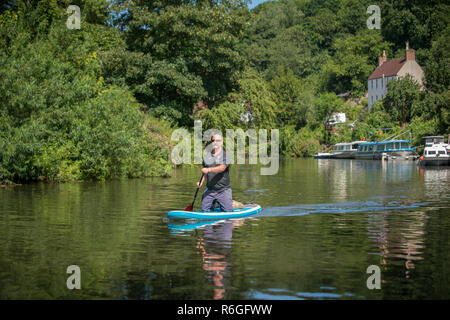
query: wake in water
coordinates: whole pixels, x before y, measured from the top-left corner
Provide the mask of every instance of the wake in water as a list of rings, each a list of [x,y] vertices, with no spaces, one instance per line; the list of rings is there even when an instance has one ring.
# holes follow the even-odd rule
[[[364,201],[354,201],[338,203],[309,204],[305,204],[282,207],[270,207],[264,208],[260,216],[297,216],[315,213],[349,213],[360,212],[383,211],[389,210],[412,209],[429,205],[429,202],[409,203],[396,200],[394,201],[370,200]]]

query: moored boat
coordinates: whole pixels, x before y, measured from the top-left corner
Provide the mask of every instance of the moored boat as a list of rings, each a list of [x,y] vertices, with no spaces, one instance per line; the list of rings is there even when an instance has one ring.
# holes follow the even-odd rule
[[[333,154],[331,153],[318,153],[314,155],[314,159],[328,159],[333,158]]]
[[[420,158],[419,164],[423,166],[445,166],[450,165],[450,152],[448,149],[449,145],[444,143],[444,136],[427,136],[429,137],[424,137],[425,141],[425,148],[423,154]]]
[[[417,155],[415,151],[410,145],[410,141],[406,140],[387,140],[389,141],[373,142],[364,142],[359,144],[357,152],[355,154],[355,159],[368,159],[372,160],[391,159],[402,159],[413,160],[417,158]]]
[[[364,141],[353,141],[355,142],[345,143],[339,143],[334,146],[333,154],[333,158],[340,159],[353,159],[355,158],[355,154],[357,150],[360,143],[364,143]]]

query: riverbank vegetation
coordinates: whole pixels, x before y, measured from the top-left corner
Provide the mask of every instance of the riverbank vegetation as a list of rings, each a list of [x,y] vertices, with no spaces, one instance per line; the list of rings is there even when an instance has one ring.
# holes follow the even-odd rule
[[[450,131],[449,91],[450,37],[450,5],[444,2],[377,1],[381,11],[381,29],[368,29],[366,9],[371,3],[365,0],[324,1],[320,0],[284,0],[264,3],[249,11],[246,1],[151,1],[63,0],[23,1],[2,1],[0,14],[0,182],[46,180],[102,179],[170,174],[171,133],[178,127],[193,129],[194,119],[202,119],[203,131],[209,128],[280,129],[280,152],[286,156],[309,156],[337,142],[365,139],[375,140],[410,131],[415,145],[421,144],[420,137],[430,134],[444,134]],[[388,94],[368,111],[367,104],[367,78],[377,66],[377,58],[385,49],[389,59],[403,57],[406,40],[416,52],[416,59],[425,71],[424,90],[410,78],[390,82]],[[70,4],[81,8],[81,29],[69,29],[65,23],[71,14],[65,11]],[[326,131],[324,123],[335,112],[345,112],[347,122],[336,126],[334,131]]]

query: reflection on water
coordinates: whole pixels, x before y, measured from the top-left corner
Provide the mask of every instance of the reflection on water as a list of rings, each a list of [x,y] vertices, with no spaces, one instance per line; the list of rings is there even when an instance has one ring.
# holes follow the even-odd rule
[[[385,265],[399,263],[404,263],[405,268],[404,273],[406,278],[410,278],[410,270],[415,269],[414,261],[423,260],[422,256],[424,247],[425,224],[426,216],[424,212],[417,211],[406,213],[383,213],[376,215],[372,214],[368,215],[369,222],[368,225],[368,234],[370,239],[374,242],[374,246],[380,250],[371,254],[377,254],[381,256],[381,264]],[[398,214],[402,216],[401,219],[397,219]]]
[[[165,218],[168,211],[185,207],[191,203],[198,177],[198,168],[177,168],[173,177],[116,181],[57,184],[34,184],[0,189],[0,299],[365,299],[449,299],[450,239],[450,168],[419,168],[414,162],[298,159],[281,161],[277,176],[260,176],[258,166],[234,166],[231,171],[233,197],[242,202],[256,202],[264,208],[260,215],[243,219],[212,221],[169,221]],[[68,290],[66,267],[73,264],[80,266],[82,277],[82,290]],[[366,268],[371,265],[379,265],[382,273],[382,290],[368,290]]]
[[[226,287],[228,280],[231,276],[230,272],[229,257],[231,252],[232,244],[233,229],[243,225],[244,219],[231,219],[229,220],[210,221],[204,222],[190,223],[178,225],[169,225],[169,228],[177,232],[173,232],[172,235],[181,236],[185,235],[183,231],[195,229],[201,230],[202,234],[198,236],[196,243],[196,248],[200,251],[202,259],[202,268],[206,272],[205,277],[214,284],[214,292],[211,299],[218,300],[224,298],[226,291]]]
[[[447,202],[450,197],[449,190],[448,192],[450,181],[450,169],[445,167],[438,167],[436,168],[432,167],[426,168],[420,167],[419,169],[420,179],[423,184],[426,196],[440,199],[443,201]]]

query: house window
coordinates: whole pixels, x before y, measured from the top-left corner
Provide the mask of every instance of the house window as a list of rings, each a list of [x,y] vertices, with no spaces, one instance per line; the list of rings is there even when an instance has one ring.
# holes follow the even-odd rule
[[[378,86],[378,79],[375,79],[376,83],[375,81],[376,86],[376,90]]]

